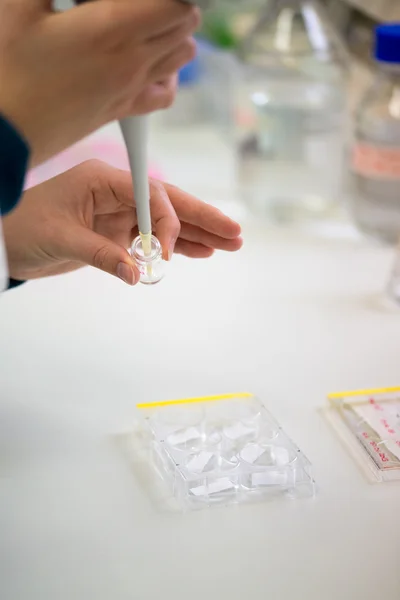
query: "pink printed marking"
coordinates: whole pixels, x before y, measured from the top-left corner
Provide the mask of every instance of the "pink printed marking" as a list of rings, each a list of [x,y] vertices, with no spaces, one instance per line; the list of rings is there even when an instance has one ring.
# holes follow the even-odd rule
[[[389,460],[389,459],[385,453],[383,452],[375,441],[371,441],[369,442],[374,451],[377,453],[382,461],[383,462],[388,462]]]

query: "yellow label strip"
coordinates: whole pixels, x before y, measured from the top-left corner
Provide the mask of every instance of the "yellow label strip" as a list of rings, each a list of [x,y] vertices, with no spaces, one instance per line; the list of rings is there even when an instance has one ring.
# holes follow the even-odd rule
[[[387,393],[400,392],[400,386],[395,387],[381,388],[372,389],[354,390],[353,391],[339,392],[328,394],[328,399],[330,400],[343,398],[348,397],[352,397],[368,395],[386,394]]]
[[[205,402],[210,402],[222,400],[234,399],[236,398],[241,399],[254,397],[254,395],[250,393],[238,393],[236,394],[226,394],[211,396],[198,397],[182,399],[149,403],[140,403],[135,406],[139,409],[148,409],[173,405],[189,404]]]

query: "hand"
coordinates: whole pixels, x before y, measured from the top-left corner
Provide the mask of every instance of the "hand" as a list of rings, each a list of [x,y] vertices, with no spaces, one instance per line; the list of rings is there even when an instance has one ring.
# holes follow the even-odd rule
[[[88,161],[26,192],[16,210],[3,220],[4,234],[9,263],[10,277],[19,280],[31,279],[64,273],[75,270],[85,265],[91,265],[118,277],[132,286],[139,280],[139,273],[126,249],[138,234],[136,215],[130,174],[98,161]],[[206,204],[173,186],[151,180],[151,208],[154,231],[162,245],[164,259],[169,260],[174,251],[192,258],[205,258],[211,256],[215,249],[237,251],[242,245],[239,225],[211,206]]]
[[[33,165],[42,162],[108,122],[131,115],[151,112],[170,105],[175,95],[176,72],[195,55],[195,45],[191,36],[199,24],[200,18],[198,9],[177,0],[99,0],[78,6],[62,13],[53,13],[50,0],[0,0],[0,112],[10,119],[26,138],[31,147]]]

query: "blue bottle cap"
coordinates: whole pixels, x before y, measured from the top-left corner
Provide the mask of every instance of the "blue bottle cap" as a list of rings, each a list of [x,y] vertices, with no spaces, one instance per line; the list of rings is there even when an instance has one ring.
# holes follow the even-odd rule
[[[178,76],[179,86],[183,86],[190,85],[199,81],[200,75],[200,62],[199,57],[197,53],[194,59],[189,63],[184,66],[179,72]],[[198,44],[197,40],[196,42],[197,46]]]
[[[395,64],[400,62],[400,23],[390,23],[377,26],[375,33],[375,57],[377,61]]]
[[[178,78],[179,82],[179,86],[183,86],[190,85],[197,82],[200,76],[200,70],[199,61],[197,57],[195,59],[183,67],[179,72]]]

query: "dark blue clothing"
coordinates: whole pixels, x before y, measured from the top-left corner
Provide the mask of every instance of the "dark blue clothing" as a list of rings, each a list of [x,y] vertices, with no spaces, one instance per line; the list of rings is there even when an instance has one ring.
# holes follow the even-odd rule
[[[26,172],[28,167],[29,155],[29,148],[26,142],[11,124],[10,122],[0,116],[0,215],[4,215],[10,212],[17,204],[22,194]],[[15,287],[23,282],[11,280],[9,282],[9,288]]]
[[[17,204],[22,194],[25,177],[28,165],[29,155],[29,148],[25,141],[10,123],[0,116],[0,214],[4,215],[11,211]]]

